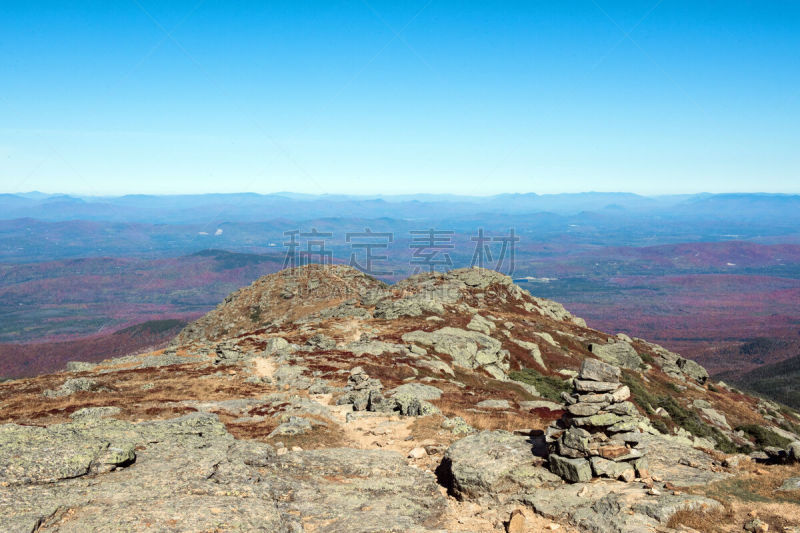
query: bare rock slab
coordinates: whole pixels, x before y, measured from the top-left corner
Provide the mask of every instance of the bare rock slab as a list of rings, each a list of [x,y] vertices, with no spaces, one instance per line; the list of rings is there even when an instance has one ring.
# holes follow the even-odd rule
[[[440,480],[458,499],[499,501],[511,495],[532,490],[548,484],[562,482],[559,478],[540,465],[542,461],[533,454],[534,443],[527,437],[517,435],[504,431],[484,431],[456,441],[446,452],[442,463],[437,472]]]
[[[0,522],[8,532],[54,529],[65,532],[104,531],[263,531],[292,533],[305,530],[361,532],[394,531],[441,531],[448,506],[432,474],[410,467],[400,454],[388,451],[341,448],[290,452],[279,456],[270,445],[253,441],[236,441],[215,416],[198,413],[175,419],[137,423],[105,419],[35,428],[10,425],[0,426]],[[112,448],[135,451],[135,462]],[[94,470],[91,466],[110,463],[120,468]]]
[[[589,484],[578,483],[547,489],[543,489],[524,496],[523,500],[540,514],[551,519],[570,522],[584,531],[595,533],[650,533],[661,530],[676,512],[703,507],[712,509],[721,507],[720,503],[712,499],[693,495],[680,495],[666,494],[652,495],[639,485],[608,480]]]

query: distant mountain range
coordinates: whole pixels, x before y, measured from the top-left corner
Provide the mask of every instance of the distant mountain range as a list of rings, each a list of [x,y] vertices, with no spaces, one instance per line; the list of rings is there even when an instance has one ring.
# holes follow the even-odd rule
[[[473,217],[479,214],[498,214],[513,215],[543,213],[571,216],[586,212],[603,213],[609,215],[632,214],[652,216],[675,215],[693,218],[742,218],[755,221],[761,217],[774,218],[778,212],[794,221],[800,220],[800,195],[760,194],[705,194],[646,197],[630,193],[607,193],[593,192],[570,194],[504,194],[484,197],[449,195],[358,196],[340,195],[307,195],[290,193],[260,194],[251,193],[184,195],[128,195],[116,197],[75,196],[60,194],[49,195],[35,192],[23,194],[0,194],[0,220],[29,217],[49,221],[83,220],[117,222],[188,224],[261,221],[282,218],[293,221],[342,216],[365,218],[387,217],[404,220]]]

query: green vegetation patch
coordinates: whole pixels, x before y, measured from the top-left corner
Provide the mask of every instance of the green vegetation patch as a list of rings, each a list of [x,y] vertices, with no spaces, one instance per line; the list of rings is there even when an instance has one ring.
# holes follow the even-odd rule
[[[149,321],[139,324],[117,331],[116,334],[128,334],[135,335],[148,334],[153,335],[167,332],[174,329],[183,328],[187,324],[185,321],[177,319],[162,319]]]
[[[656,364],[655,363],[654,356],[653,358],[652,354],[646,352],[638,353],[639,357],[644,361],[642,362],[652,365]]]
[[[760,446],[764,447],[771,446],[781,448],[786,448],[791,442],[790,440],[762,426],[755,424],[747,424],[736,427],[736,431],[742,431],[749,436]]]
[[[549,400],[557,402],[561,402],[560,393],[571,391],[571,387],[567,381],[551,376],[546,376],[531,368],[526,368],[521,370],[511,372],[510,377],[513,380],[533,385],[539,392],[541,396]]]
[[[750,448],[746,446],[738,446],[729,439],[717,428],[703,422],[695,412],[689,409],[682,407],[672,396],[661,396],[658,401],[658,406],[666,410],[674,423],[695,436],[709,439],[717,444],[717,449],[726,453],[750,453]]]
[[[663,420],[659,418],[654,418],[656,419],[651,420],[651,425],[663,434],[669,434],[669,428],[667,424]]]
[[[800,409],[800,356],[796,356],[777,363],[764,365],[744,375],[736,381],[737,386],[743,388],[784,404],[794,409]]]
[[[642,408],[644,409],[647,414],[651,415],[655,414],[654,410],[658,405],[658,397],[650,392],[642,381],[635,377],[633,373],[624,372],[621,378],[622,382],[629,387],[633,401]]]
[[[262,316],[262,308],[257,305],[252,307],[251,306],[249,317],[251,321],[256,324],[260,324]]]
[[[748,447],[739,447],[730,440],[718,429],[703,422],[695,412],[680,405],[672,395],[657,395],[650,391],[645,384],[632,373],[624,372],[621,380],[629,387],[633,401],[642,408],[650,415],[655,415],[655,409],[661,407],[668,413],[673,424],[682,428],[697,437],[709,439],[716,443],[719,450],[728,453],[746,453],[750,451]],[[669,426],[662,420],[658,418],[653,418],[650,423],[663,433],[669,433]]]

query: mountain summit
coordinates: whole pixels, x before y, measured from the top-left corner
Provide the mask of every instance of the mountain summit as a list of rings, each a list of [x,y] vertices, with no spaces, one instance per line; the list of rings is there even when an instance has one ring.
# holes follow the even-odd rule
[[[610,532],[727,531],[748,528],[798,526],[798,469],[800,417],[789,409],[711,381],[702,366],[645,340],[595,331],[558,303],[532,296],[503,274],[476,268],[418,275],[389,286],[349,267],[312,265],[271,274],[231,294],[214,310],[182,330],[167,349],[93,363],[70,363],[65,372],[0,384],[0,521],[7,531],[387,531],[577,531]]]

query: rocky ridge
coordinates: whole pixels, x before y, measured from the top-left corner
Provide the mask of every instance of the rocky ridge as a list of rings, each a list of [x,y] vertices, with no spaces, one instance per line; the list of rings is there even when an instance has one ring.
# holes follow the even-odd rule
[[[462,269],[443,274],[425,274],[388,286],[346,266],[311,266],[267,276],[232,294],[218,308],[185,329],[166,350],[108,360],[98,364],[71,363],[66,372],[0,384],[0,520],[8,531],[148,530],[153,531],[439,531],[688,531],[707,515],[737,531],[752,521],[753,502],[725,492],[761,475],[773,480],[783,508],[780,514],[766,504],[758,520],[766,524],[795,526],[785,517],[800,516],[793,501],[800,418],[790,410],[710,381],[700,365],[643,340],[595,331],[555,302],[535,298],[501,274],[483,269]],[[557,466],[561,459],[578,463],[567,469]]]

